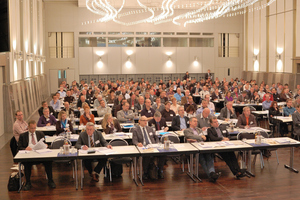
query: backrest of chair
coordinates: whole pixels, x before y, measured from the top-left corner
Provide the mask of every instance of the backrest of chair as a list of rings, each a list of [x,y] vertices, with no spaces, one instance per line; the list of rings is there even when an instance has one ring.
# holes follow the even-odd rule
[[[126,142],[124,139],[118,138],[116,139],[114,139],[109,142],[110,145],[113,146],[128,146],[127,140]]]
[[[51,149],[58,149],[63,146],[66,139],[62,137],[58,137],[60,138],[56,138],[51,144]],[[71,144],[71,143],[68,139],[67,141],[70,146]]]
[[[244,132],[240,132],[237,136],[237,140],[241,140],[245,138],[246,139],[255,139],[255,134]]]
[[[161,137],[161,142],[163,142],[165,137],[168,137],[169,140],[174,143],[180,143],[180,140],[178,136],[172,133],[168,133],[170,134],[166,134]]]
[[[251,112],[254,111],[256,111],[256,108],[252,106],[249,106]]]
[[[261,135],[265,138],[269,138],[269,135],[266,131],[259,129],[256,130],[259,131]]]

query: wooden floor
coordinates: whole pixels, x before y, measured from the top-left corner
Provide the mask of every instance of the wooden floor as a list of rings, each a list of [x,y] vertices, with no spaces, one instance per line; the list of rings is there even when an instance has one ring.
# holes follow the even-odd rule
[[[65,163],[63,164],[53,163],[53,171],[54,181],[58,187],[55,189],[48,188],[44,170],[42,165],[38,165],[32,172],[32,190],[28,191],[14,192],[7,191],[7,184],[9,176],[12,171],[10,168],[13,163],[11,154],[8,143],[0,151],[0,193],[0,199],[41,199],[45,200],[52,199],[58,200],[63,199],[156,199],[253,199],[299,199],[300,191],[299,187],[300,179],[300,175],[290,171],[284,168],[284,164],[289,164],[289,149],[287,148],[278,150],[280,164],[277,166],[275,151],[269,160],[265,159],[265,168],[261,170],[258,158],[256,164],[254,171],[257,177],[253,178],[246,177],[239,180],[235,179],[224,162],[217,159],[215,164],[216,170],[222,172],[222,175],[216,183],[209,183],[203,172],[200,168],[200,176],[204,182],[195,184],[186,174],[181,172],[179,164],[175,164],[172,160],[168,160],[165,172],[165,179],[161,180],[145,181],[145,186],[136,186],[133,181],[129,178],[129,168],[124,165],[124,172],[121,178],[115,178],[111,184],[101,173],[100,183],[93,183],[85,170],[84,189],[76,191],[75,187],[75,183],[72,178],[72,173],[71,166]],[[300,149],[295,148],[295,168],[300,169]]]

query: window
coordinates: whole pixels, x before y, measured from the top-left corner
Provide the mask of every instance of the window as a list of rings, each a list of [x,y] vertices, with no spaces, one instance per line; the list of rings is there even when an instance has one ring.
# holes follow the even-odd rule
[[[122,32],[122,35],[134,35],[134,32]]]
[[[49,57],[52,58],[74,58],[74,33],[72,32],[50,32],[48,33],[49,53],[50,54]]]
[[[177,35],[187,35],[189,33],[185,32],[177,32]]]
[[[106,47],[106,37],[80,37],[79,40],[79,47]]]
[[[137,37],[136,40],[136,47],[161,47],[161,38],[159,37]]]
[[[120,32],[108,32],[109,35],[120,35]]]
[[[134,45],[134,38],[132,37],[109,37],[108,40],[108,47],[133,47]]]
[[[92,35],[92,32],[79,32],[80,35]]]
[[[190,35],[200,35],[202,33],[191,32]]]
[[[163,32],[163,35],[175,35],[175,32]]]
[[[161,32],[150,32],[150,35],[161,35]]]
[[[186,47],[188,46],[187,42],[187,38],[163,38],[163,46],[166,47]]]
[[[106,32],[94,32],[94,35],[106,35]]]
[[[136,35],[147,35],[149,33],[147,32],[136,32]]]
[[[239,57],[239,33],[220,33],[219,36],[219,40],[218,47],[219,45],[218,53],[219,57]]]
[[[192,47],[214,47],[214,38],[189,38],[189,46]]]

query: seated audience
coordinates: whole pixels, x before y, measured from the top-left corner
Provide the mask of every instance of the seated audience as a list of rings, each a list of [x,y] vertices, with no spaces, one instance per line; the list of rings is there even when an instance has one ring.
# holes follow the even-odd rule
[[[65,97],[64,98],[64,102],[68,102],[70,105],[74,100],[75,99],[74,96],[71,95],[71,91],[69,90],[68,90]]]
[[[20,135],[18,143],[18,148],[19,150],[23,150],[32,151],[35,144],[44,138],[44,134],[41,132],[35,131],[37,126],[35,121],[32,120],[28,122],[28,131]],[[25,186],[23,188],[24,191],[30,190],[32,186],[31,183],[30,176],[31,178],[31,171],[32,165],[34,165],[38,163],[36,162],[26,162],[22,163],[24,166],[24,170],[26,182]],[[40,162],[44,165],[47,176],[48,182],[48,186],[51,188],[55,188],[56,186],[54,182],[53,183],[52,168],[52,161],[42,161],[44,162]],[[45,108],[43,109],[48,109],[48,113],[49,112],[49,108]]]
[[[155,100],[155,102],[152,107],[155,111],[158,111],[162,113],[162,112],[165,108],[165,105],[161,103],[161,99],[157,97]]]
[[[270,106],[271,108],[272,101],[270,99],[270,94],[266,93],[268,94],[265,94],[265,101],[262,102],[262,109],[265,110],[269,110]]]
[[[250,113],[250,108],[248,107],[244,107],[243,110],[243,114],[239,115],[237,125],[235,125],[239,128],[243,128],[248,129],[251,127],[257,127],[257,123],[255,117],[255,116]]]
[[[90,108],[87,104],[85,107],[84,105],[84,112],[80,117],[80,125],[85,125],[89,122],[93,122],[91,123],[95,124],[94,117],[94,115],[90,113]]]
[[[146,116],[148,120],[154,119],[153,118],[155,111],[152,107],[151,109],[151,101],[148,99],[147,98],[145,102],[145,106],[144,108],[141,112],[141,116]]]
[[[44,108],[43,113],[43,114],[44,115],[40,116],[37,126],[40,127],[55,125],[56,125],[56,118],[52,115],[50,114],[49,109],[50,108]]]
[[[28,129],[28,125],[26,121],[24,121],[23,117],[23,112],[19,110],[17,110],[15,114],[16,118],[16,120],[13,125],[13,136],[14,136],[17,143],[18,143],[20,135],[20,134],[25,133]]]
[[[196,114],[197,115],[201,114],[205,108],[208,108],[208,101],[205,99],[203,99],[201,105],[201,107],[197,109]],[[213,114],[213,111],[210,109],[211,114]]]
[[[176,115],[177,113],[178,115],[178,107],[181,106],[177,104],[177,101],[175,97],[174,96],[171,100],[172,102],[172,106],[171,104],[170,109],[174,111]]]
[[[139,120],[139,124],[137,127],[133,129],[132,134],[132,143],[137,146],[139,147],[143,147],[149,145],[147,144],[152,144],[159,143],[159,139],[151,127],[147,126],[147,124],[148,120],[146,116],[142,116]],[[149,166],[150,162],[155,158],[151,157],[143,156],[142,162],[143,168],[143,179],[145,179],[145,180],[149,178]],[[163,167],[165,162],[165,156],[159,156],[155,157],[158,159],[157,165],[158,169],[158,178],[164,179],[163,171]]]
[[[42,101],[42,106],[43,107],[39,108],[38,112],[40,117],[41,115],[42,117],[44,108],[48,108],[50,112],[50,113],[52,116],[55,112],[52,106],[48,106],[48,103],[46,101]]]
[[[134,114],[132,110],[129,110],[129,105],[127,101],[122,108],[122,110],[118,111],[117,114],[117,118],[119,121],[119,122],[123,123],[128,122],[132,122],[134,118]]]
[[[222,108],[220,112],[220,116],[219,114],[218,119],[223,120],[229,121],[227,120],[232,119],[237,119],[237,116],[233,107],[233,102],[227,102],[226,107]]]
[[[104,100],[100,100],[100,105],[101,106],[97,107],[97,111],[98,117],[102,117],[107,113],[111,114],[111,109],[110,107],[105,105],[105,101]]]
[[[65,101],[67,102],[64,102],[64,108],[62,110],[66,112],[68,118],[70,115],[71,114],[73,113],[74,115],[74,110],[71,108],[70,107],[69,102]]]
[[[194,97],[190,96],[189,95],[187,103],[184,105],[184,110],[186,111],[189,106],[195,107],[194,108],[196,111],[197,109],[197,105],[194,103],[193,98]]]
[[[205,108],[201,114],[197,115],[196,116],[198,123],[198,125],[197,126],[202,129],[204,135],[207,135],[207,130],[210,126],[209,119],[213,116],[210,113],[210,112],[209,108]]]
[[[293,114],[293,113],[297,111],[296,110],[293,106],[292,108],[292,99],[288,99],[286,102],[286,107],[283,108],[283,109],[284,116],[289,116]]]
[[[112,150],[112,146],[107,143],[107,142],[100,131],[95,130],[94,124],[92,122],[88,122],[86,125],[86,129],[85,131],[80,133],[79,136],[78,140],[75,146],[76,146],[77,149],[88,150],[89,148],[100,147],[106,147]],[[94,159],[83,159],[83,163],[85,167],[88,171],[94,182],[99,182],[99,175],[102,169],[106,166],[107,160],[106,158],[101,158],[97,159],[98,162],[96,166],[93,170],[92,163],[96,160]]]
[[[85,99],[87,98],[83,95],[81,95],[79,101],[78,99],[77,106],[77,107],[79,111],[82,107],[83,109],[83,103],[87,103],[88,105],[89,106],[90,106],[89,101]]]
[[[59,135],[60,133],[67,132],[72,132],[73,134],[73,127],[71,121],[67,119],[67,115],[65,111],[60,111],[58,115],[58,121],[56,123],[56,135]]]
[[[206,153],[202,154],[199,154],[199,161],[203,169],[209,178],[209,181],[212,182],[216,182],[216,180],[220,177],[221,173],[217,173],[215,172],[214,163],[214,154],[212,153]],[[187,141],[191,143],[194,142],[202,142],[207,140],[206,136],[203,133],[201,129],[197,127],[198,121],[197,123],[197,118],[193,117],[189,119],[190,125],[190,127],[184,130],[184,135]]]
[[[172,121],[173,119],[176,115],[174,111],[170,109],[171,105],[171,103],[169,102],[165,102],[165,108],[161,113],[163,118],[167,121]]]
[[[180,99],[184,96],[181,92],[181,89],[179,88],[177,88],[177,91],[174,95],[174,99],[175,97],[178,102],[182,100]]]
[[[247,91],[243,91],[241,95],[238,97],[237,102],[238,103],[239,103],[243,104],[248,103],[249,98],[247,94]]]
[[[122,132],[122,128],[121,128],[120,124],[117,119],[114,119],[111,114],[112,113],[106,113],[104,116],[104,117],[101,124],[103,129],[103,132],[105,132],[105,134],[112,134],[116,132]]]
[[[182,131],[189,127],[189,118],[185,116],[184,115],[184,110],[183,106],[180,106],[178,109],[178,115],[173,117],[172,124],[172,129],[173,131],[177,131],[181,130]]]
[[[226,163],[235,177],[239,179],[240,178],[246,176],[245,171],[240,169],[235,153],[233,151],[231,152],[218,152],[218,153],[223,159]],[[225,130],[226,134],[224,136],[223,133],[219,128],[219,126],[218,121],[216,117],[212,117],[210,120],[211,128],[210,128],[207,130],[210,141],[229,141],[229,133],[226,131]]]
[[[167,127],[166,120],[163,118],[162,117],[161,113],[158,111],[156,111],[154,115],[154,118],[149,121],[148,124],[150,127],[154,126],[156,131],[164,130],[162,131],[167,132],[169,128]]]

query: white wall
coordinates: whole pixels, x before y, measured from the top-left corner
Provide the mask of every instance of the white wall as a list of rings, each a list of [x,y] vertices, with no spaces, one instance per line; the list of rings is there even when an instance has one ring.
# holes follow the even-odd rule
[[[191,25],[187,25],[187,27],[177,26],[172,23],[166,23],[157,25],[149,24],[142,24],[131,26],[124,26],[111,22],[99,24],[81,25],[86,20],[96,19],[96,16],[85,8],[79,8],[76,2],[54,2],[45,1],[45,38],[46,46],[48,46],[47,36],[48,32],[74,32],[75,57],[67,59],[50,59],[48,48],[47,53],[46,74],[51,69],[65,69],[68,67],[75,70],[75,79],[79,81],[79,74],[127,74],[166,73],[183,73],[188,70],[189,72],[196,73],[206,72],[208,68],[219,77],[223,77],[227,76],[227,69],[231,68],[232,73],[231,76],[240,76],[243,64],[243,19],[242,15],[235,17],[227,18],[227,17]],[[105,48],[97,47],[92,48],[86,47],[78,47],[78,39],[80,31],[106,31],[104,32],[113,31],[123,32],[128,31],[133,32],[142,31],[153,32],[157,31],[162,32],[212,32],[215,40],[213,48],[200,48],[194,47],[190,48],[182,47],[175,48],[159,47],[103,47]],[[240,57],[236,58],[218,58],[218,33],[240,33],[240,38],[239,42],[240,46]],[[127,59],[126,50],[132,49],[134,53],[130,57],[133,66],[129,69],[124,65]],[[103,66],[100,70],[97,66],[99,58],[95,53],[100,50],[106,52],[102,57]],[[169,57],[165,53],[169,51],[172,52],[171,58],[173,66],[169,68],[165,65]],[[200,63],[198,67],[192,65],[195,56],[197,56]]]
[[[263,0],[249,7],[247,14],[247,22],[245,19],[245,26],[248,31],[245,40],[247,43],[247,50],[245,47],[245,52],[247,52],[247,63],[246,63],[248,71],[255,71],[253,57],[255,48],[259,51],[258,57],[259,67],[258,71],[265,72],[276,72],[293,73],[293,58],[296,56],[300,56],[299,45],[300,35],[295,32],[300,25],[299,22],[300,17],[299,12],[294,3],[296,1],[299,9],[300,0],[278,0],[273,3],[268,7],[261,9],[254,9],[260,7],[268,2],[267,0]],[[283,48],[283,52],[281,56],[283,65],[281,69],[277,66],[278,59],[276,58],[277,54],[277,48]],[[296,20],[297,24],[293,22]]]
[[[26,55],[31,53],[35,55],[39,55],[43,56],[44,50],[44,40],[43,17],[43,0],[27,0],[25,1],[9,1],[10,5],[10,40],[12,46],[10,56],[10,60],[9,64],[10,72],[9,82],[11,82],[43,73],[43,67],[42,63],[35,60],[33,61],[29,61]],[[23,52],[23,61],[18,60],[14,53]]]

